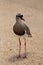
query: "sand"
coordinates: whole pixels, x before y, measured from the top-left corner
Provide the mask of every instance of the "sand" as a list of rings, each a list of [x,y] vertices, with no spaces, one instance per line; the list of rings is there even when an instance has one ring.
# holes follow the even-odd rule
[[[0,65],[43,65],[43,37],[42,39],[43,35],[43,0],[0,0]],[[18,50],[19,46],[18,43],[19,45],[18,38],[14,33],[13,30],[13,26],[16,21],[15,22],[15,17],[17,13],[22,13],[24,16],[26,25],[29,27],[32,35],[32,38],[30,38],[26,37],[27,47],[27,58],[25,59],[21,58],[19,59],[15,58],[18,56]],[[25,55],[24,54],[24,43],[23,45],[24,42],[22,38],[21,39],[22,45],[21,56]]]

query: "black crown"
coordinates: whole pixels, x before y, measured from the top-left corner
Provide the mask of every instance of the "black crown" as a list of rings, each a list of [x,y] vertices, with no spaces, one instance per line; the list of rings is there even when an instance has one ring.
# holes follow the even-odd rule
[[[20,17],[20,18],[24,16],[20,14],[22,13],[18,13],[16,16],[16,17]]]

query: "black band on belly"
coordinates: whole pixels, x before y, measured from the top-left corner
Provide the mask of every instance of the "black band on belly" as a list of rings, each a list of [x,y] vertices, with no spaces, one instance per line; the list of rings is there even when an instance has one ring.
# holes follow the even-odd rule
[[[15,34],[21,36],[25,34],[24,30],[23,32],[18,32],[14,31]]]

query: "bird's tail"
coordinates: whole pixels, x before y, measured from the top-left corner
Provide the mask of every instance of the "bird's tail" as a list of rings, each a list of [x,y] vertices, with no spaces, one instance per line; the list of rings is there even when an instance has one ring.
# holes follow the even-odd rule
[[[27,33],[28,37],[32,37],[31,33],[29,28],[27,27],[26,31],[27,29]]]
[[[32,37],[31,32],[30,34],[30,30],[28,31],[27,32],[28,37]]]

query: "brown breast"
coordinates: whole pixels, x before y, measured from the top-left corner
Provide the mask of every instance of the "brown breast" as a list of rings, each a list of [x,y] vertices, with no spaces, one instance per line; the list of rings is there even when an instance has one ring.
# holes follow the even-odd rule
[[[25,34],[25,31],[21,24],[16,24],[13,26],[13,30],[16,35],[20,35],[20,36]]]

